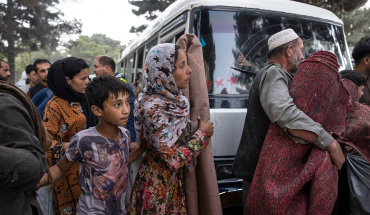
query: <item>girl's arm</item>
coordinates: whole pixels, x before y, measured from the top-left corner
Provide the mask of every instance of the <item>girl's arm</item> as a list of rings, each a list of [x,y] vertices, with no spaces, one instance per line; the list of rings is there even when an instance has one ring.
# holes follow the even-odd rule
[[[143,131],[141,130],[143,130],[141,127],[140,134],[140,140],[141,144],[139,148],[129,154],[128,165],[129,165],[135,161],[138,157],[146,151],[147,147],[147,143],[148,143],[144,137],[143,136]]]
[[[175,171],[179,169],[189,162],[193,160],[205,149],[209,142],[205,132],[201,130],[199,130],[189,139],[191,140],[184,145],[180,146],[177,144],[172,145],[170,148],[164,149],[160,149],[159,152],[162,159],[165,165],[172,170]]]
[[[141,143],[140,147],[136,150],[132,152],[129,154],[128,165],[130,165],[132,163],[146,151],[146,143],[144,142],[145,143]]]

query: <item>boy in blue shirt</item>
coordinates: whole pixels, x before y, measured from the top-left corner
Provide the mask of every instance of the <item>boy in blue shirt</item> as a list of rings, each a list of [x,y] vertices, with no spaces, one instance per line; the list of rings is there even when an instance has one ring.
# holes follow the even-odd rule
[[[127,124],[130,112],[129,95],[129,89],[123,82],[112,76],[101,76],[93,79],[86,87],[86,98],[93,112],[99,119],[99,124],[95,127],[84,130],[76,134],[70,142],[66,153],[56,165],[52,166],[39,182],[37,188],[50,184],[60,179],[72,166],[78,160],[80,164],[79,175],[79,183],[82,192],[77,205],[77,214],[112,214],[116,215],[126,214],[125,205],[124,203],[128,181],[128,175],[127,166],[137,159],[145,150],[146,143],[142,143],[140,147],[129,155],[130,134],[127,129],[121,127]]]

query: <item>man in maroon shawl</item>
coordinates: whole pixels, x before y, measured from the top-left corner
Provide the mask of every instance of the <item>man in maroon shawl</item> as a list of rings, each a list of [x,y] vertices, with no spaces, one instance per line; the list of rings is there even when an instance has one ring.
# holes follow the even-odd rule
[[[296,144],[276,123],[271,123],[264,142],[246,205],[247,214],[331,214],[338,194],[338,168],[332,162],[328,151],[323,150],[311,143],[305,144]],[[289,87],[289,92],[298,108],[318,123],[322,125],[324,129],[341,143],[354,147],[366,160],[370,160],[369,146],[370,135],[369,116],[355,111],[358,107],[355,103],[357,96],[357,86],[349,81],[341,82],[338,70],[339,66],[335,55],[325,51],[320,51],[312,54],[309,58],[302,62],[295,77]],[[366,129],[360,129],[358,125],[365,126]],[[293,136],[300,136],[292,131]],[[357,137],[360,130],[361,138]],[[360,106],[361,110],[365,107]]]

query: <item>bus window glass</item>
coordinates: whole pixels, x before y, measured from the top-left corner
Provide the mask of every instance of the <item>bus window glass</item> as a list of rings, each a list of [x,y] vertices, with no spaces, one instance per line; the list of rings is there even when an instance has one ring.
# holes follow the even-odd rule
[[[158,38],[154,38],[153,40],[148,43],[145,47],[146,47],[145,50],[145,58],[147,54],[150,50],[152,48],[156,45],[157,45]]]
[[[210,99],[214,95],[224,96],[249,94],[249,90],[256,74],[263,66],[267,64],[268,43],[267,42],[270,36],[284,29],[291,28],[300,36],[304,43],[303,53],[306,58],[315,51],[324,50],[331,51],[337,55],[339,64],[341,65],[340,70],[346,69],[350,69],[351,62],[346,50],[346,46],[342,27],[323,22],[301,19],[298,17],[280,16],[275,16],[261,13],[255,14],[248,12],[214,11],[204,9],[196,12],[193,18],[192,32],[202,41],[208,91],[210,95]],[[235,107],[233,104],[223,104],[220,102],[219,107],[224,106],[224,108]],[[243,108],[246,106],[242,105],[238,108]]]
[[[175,44],[175,37],[170,37],[170,38],[164,41],[163,43],[170,43]]]
[[[127,60],[127,61],[125,73],[125,79],[128,83],[132,83],[133,81],[134,74],[135,62],[135,54],[131,55]]]
[[[182,31],[175,35],[175,42],[177,42],[180,37],[185,34],[185,30]]]
[[[124,70],[125,65],[124,64],[125,61],[123,59],[120,64],[116,65],[118,66],[117,71],[119,74],[122,74]]]
[[[138,51],[138,64],[137,69],[135,80],[138,76],[138,72],[139,73],[143,74],[143,61],[144,49],[142,49]]]

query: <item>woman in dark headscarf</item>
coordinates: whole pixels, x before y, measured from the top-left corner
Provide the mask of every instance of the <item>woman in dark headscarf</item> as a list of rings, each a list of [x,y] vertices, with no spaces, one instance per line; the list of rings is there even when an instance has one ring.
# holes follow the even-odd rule
[[[92,112],[85,98],[85,90],[86,86],[89,81],[89,67],[84,60],[72,57],[70,57],[55,62],[50,68],[48,76],[48,86],[53,92],[55,96],[47,104],[44,112],[43,121],[46,129],[51,136],[53,140],[49,150],[47,153],[49,166],[55,165],[58,161],[60,157],[68,147],[69,142],[75,134],[84,129],[97,125],[98,119]],[[78,177],[79,167],[77,162],[62,179],[62,180],[53,184],[53,196],[54,210],[55,214],[75,214],[76,210],[76,206],[81,192],[78,183]]]

